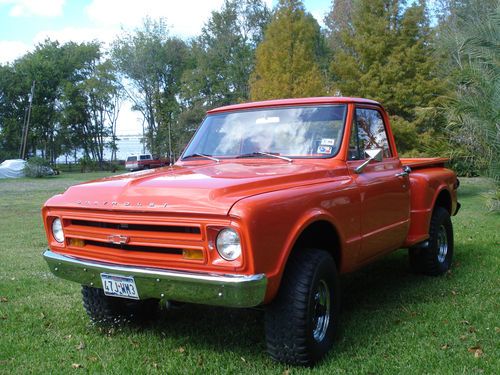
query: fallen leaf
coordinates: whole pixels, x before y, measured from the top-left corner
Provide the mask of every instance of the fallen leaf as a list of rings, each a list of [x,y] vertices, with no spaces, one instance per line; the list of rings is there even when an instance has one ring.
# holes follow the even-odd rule
[[[185,348],[183,347],[179,347],[177,350],[177,352],[182,353],[184,353],[185,352]]]
[[[77,363],[73,363],[72,366],[72,368],[76,369],[80,368],[84,368],[83,367],[82,365]]]
[[[98,358],[95,356],[90,356],[86,358],[88,359],[88,360],[92,362],[97,362]]]
[[[496,333],[500,333],[500,327],[495,327],[495,331]]]
[[[8,298],[6,297],[0,297],[0,302],[8,302]]]
[[[152,364],[153,368],[157,369],[158,368],[158,364],[156,363],[154,363]]]
[[[247,362],[246,361],[244,357],[240,357],[240,358],[243,362]]]
[[[290,374],[290,370],[289,369],[285,369],[283,373],[281,374],[284,375],[289,375]]]
[[[483,354],[482,348],[481,347],[477,345],[478,346],[475,346],[468,348],[468,352],[471,353],[473,353],[475,358],[478,358],[482,356]]]
[[[461,337],[460,335],[460,340],[465,341],[463,340],[467,339],[467,336],[466,335],[462,335]]]
[[[461,323],[465,325],[470,325],[470,322],[467,320],[463,320],[459,323]]]
[[[64,339],[71,339],[72,337],[71,333],[70,335],[68,335],[64,336]]]
[[[85,346],[84,342],[80,342],[79,344],[75,346],[76,350],[82,350],[86,347]]]
[[[449,347],[449,345],[447,344],[445,344],[442,346],[441,347],[442,350],[447,350]]]
[[[476,328],[474,326],[471,326],[471,328],[470,326],[468,330],[471,334],[472,333],[476,332]]]
[[[458,292],[454,290],[453,291],[452,289],[451,294],[455,296],[458,295]]]

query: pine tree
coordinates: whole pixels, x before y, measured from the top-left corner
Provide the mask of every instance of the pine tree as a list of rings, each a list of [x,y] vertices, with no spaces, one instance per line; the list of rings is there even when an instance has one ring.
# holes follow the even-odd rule
[[[250,92],[252,100],[261,100],[277,98],[292,97],[320,96],[325,94],[325,86],[319,63],[322,45],[320,29],[318,24],[311,14],[306,13],[302,2],[297,0],[280,0],[272,20],[265,31],[264,39],[257,48],[256,55],[256,66],[250,81]]]
[[[417,134],[434,130],[439,131],[443,127],[444,117],[432,109],[436,104],[436,100],[443,93],[444,85],[435,74],[435,63],[433,58],[432,33],[424,2],[406,7],[398,0],[361,0],[354,3],[354,10],[352,14],[352,29],[348,28],[340,32],[343,48],[336,50],[330,68],[333,78],[333,87],[345,96],[359,96],[373,99],[383,103],[394,121],[393,127],[397,133],[401,132],[401,152],[425,147],[417,140]]]

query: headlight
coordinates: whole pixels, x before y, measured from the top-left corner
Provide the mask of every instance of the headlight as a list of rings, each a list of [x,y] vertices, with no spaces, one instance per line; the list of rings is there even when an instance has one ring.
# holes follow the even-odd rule
[[[216,240],[216,244],[217,250],[221,257],[228,261],[232,261],[240,257],[241,253],[241,247],[240,238],[237,232],[230,228],[225,228],[219,232]]]
[[[52,222],[52,234],[54,238],[57,242],[62,243],[64,240],[64,234],[61,221],[59,218],[55,218]]]

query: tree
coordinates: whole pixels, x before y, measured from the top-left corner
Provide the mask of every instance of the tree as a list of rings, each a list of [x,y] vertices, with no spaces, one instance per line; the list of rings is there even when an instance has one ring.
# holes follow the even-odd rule
[[[192,68],[185,73],[184,80],[184,97],[189,106],[194,106],[196,102],[207,108],[235,103],[247,100],[249,96],[248,82],[255,63],[255,48],[262,39],[263,31],[269,20],[270,12],[261,0],[225,0],[220,11],[213,11],[210,18],[203,28],[200,36],[195,39],[191,45],[192,59]]]
[[[264,39],[257,48],[256,55],[256,66],[250,80],[251,99],[256,100],[289,97],[320,96],[325,94],[324,78],[321,71],[319,62],[323,49],[323,43],[319,25],[312,15],[306,12],[301,1],[297,0],[280,0],[272,19],[265,31]]]
[[[81,142],[98,142],[97,138],[75,138],[81,129],[68,129],[63,120],[63,114],[67,109],[64,103],[63,95],[67,87],[75,88],[83,81],[88,78],[89,62],[99,59],[100,53],[100,43],[86,43],[79,44],[71,42],[62,45],[57,42],[48,40],[36,46],[33,52],[28,53],[9,65],[0,69],[0,80],[2,84],[0,90],[0,115],[1,123],[0,140],[5,157],[17,157],[20,143],[25,110],[28,105],[28,94],[33,81],[36,81],[28,139],[29,154],[33,155],[38,154],[54,163],[57,157],[64,153],[69,153],[80,147]],[[80,103],[75,96],[75,103],[71,103],[74,118],[84,119],[89,104],[85,102]]]
[[[354,0],[333,0],[329,13],[325,16],[324,20],[327,30],[327,40],[330,48],[335,51],[341,49],[345,49],[346,47],[342,42],[342,34],[346,33],[351,36],[354,34],[354,27],[352,21],[353,16]]]
[[[104,160],[104,152],[105,148],[114,146],[114,132],[117,114],[119,108],[120,88],[114,73],[114,68],[110,60],[104,60],[100,52],[100,47],[98,43],[92,43],[80,46],[80,50],[86,57],[83,65],[79,71],[78,78],[66,84],[63,88],[63,94],[61,100],[62,120],[69,145],[68,150],[83,149],[84,157],[89,157],[98,162],[101,167]],[[111,136],[111,142],[106,141]],[[86,48],[82,52],[81,48]]]
[[[410,142],[400,142],[400,151],[405,152],[415,148],[421,151],[425,147],[418,140],[418,134],[428,132],[441,132],[444,125],[444,118],[440,112],[435,110],[438,98],[444,91],[442,81],[437,77],[433,55],[432,34],[424,2],[405,7],[399,0],[361,0],[354,3],[354,11],[352,15],[352,28],[336,31],[335,35],[340,35],[344,47],[336,50],[330,67],[334,88],[343,95],[365,97],[382,102],[394,120],[394,131],[403,135],[400,140],[407,141],[411,138]]]
[[[177,98],[180,88],[182,74],[185,68],[187,51],[187,46],[182,40],[169,36],[165,19],[156,21],[146,18],[142,26],[131,33],[126,32],[113,43],[112,50],[113,60],[119,70],[125,91],[134,104],[133,109],[141,112],[145,119],[147,126],[147,143],[152,152],[158,154],[164,154],[167,150],[171,153],[170,144],[171,129],[180,111],[180,107]]]
[[[488,1],[453,2],[447,5],[440,25],[438,42],[444,58],[441,67],[441,74],[449,79],[449,87],[448,100],[445,105],[451,135],[457,151],[457,159],[462,162],[463,173],[467,174],[480,172],[486,173],[500,182],[500,12],[500,7],[497,1],[489,0]]]

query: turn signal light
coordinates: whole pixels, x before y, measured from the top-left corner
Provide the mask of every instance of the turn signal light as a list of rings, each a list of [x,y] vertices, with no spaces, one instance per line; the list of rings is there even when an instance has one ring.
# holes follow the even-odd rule
[[[71,238],[69,242],[70,246],[79,247],[84,247],[85,245],[85,241],[81,239]]]
[[[197,260],[202,260],[203,258],[203,252],[200,250],[187,249],[183,249],[183,254],[182,254],[184,259]]]

